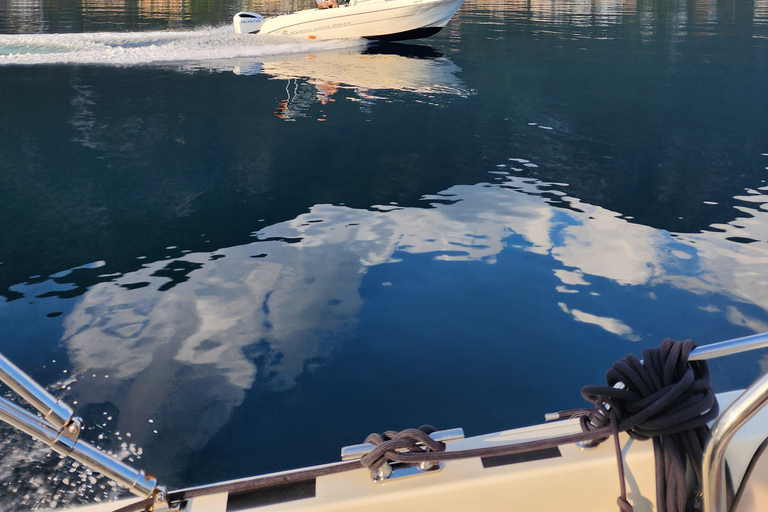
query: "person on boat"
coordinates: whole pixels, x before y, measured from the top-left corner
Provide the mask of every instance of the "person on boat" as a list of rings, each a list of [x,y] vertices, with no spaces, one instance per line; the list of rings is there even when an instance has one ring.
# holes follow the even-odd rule
[[[317,2],[318,8],[323,9],[331,8],[335,8],[339,7],[339,5],[338,0],[316,0]]]

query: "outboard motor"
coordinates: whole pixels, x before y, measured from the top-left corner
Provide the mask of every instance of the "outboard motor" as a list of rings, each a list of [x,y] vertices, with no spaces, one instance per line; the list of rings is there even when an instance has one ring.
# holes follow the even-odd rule
[[[234,15],[233,20],[234,29],[236,34],[254,34],[259,32],[264,21],[264,17],[259,14],[246,11],[242,11]]]

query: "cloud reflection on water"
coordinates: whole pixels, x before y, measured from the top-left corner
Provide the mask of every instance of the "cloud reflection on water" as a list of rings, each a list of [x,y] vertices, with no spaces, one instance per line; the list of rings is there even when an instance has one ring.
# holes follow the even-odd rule
[[[730,302],[724,311],[714,304],[699,307],[753,330],[766,330],[765,321],[739,308],[740,303],[768,311],[765,277],[768,273],[766,194],[754,193],[744,197],[760,208],[739,208],[752,218],[740,218],[711,231],[695,234],[673,234],[630,222],[611,211],[557,193],[558,187],[533,179],[507,176],[498,184],[456,185],[441,193],[423,198],[429,208],[406,208],[390,205],[365,210],[333,205],[317,205],[295,219],[262,229],[251,244],[149,263],[140,270],[91,287],[66,318],[63,340],[78,375],[107,374],[97,385],[86,377],[73,386],[81,403],[112,402],[120,412],[117,429],[132,432],[138,445],[150,443],[156,429],[173,433],[173,441],[162,446],[170,467],[204,446],[255,384],[271,389],[288,389],[307,367],[319,363],[333,351],[335,343],[355,329],[363,302],[360,293],[362,280],[371,267],[400,261],[405,254],[426,254],[456,262],[482,261],[492,267],[502,251],[524,251],[548,258],[559,283],[555,296],[560,310],[578,323],[593,324],[612,334],[635,342],[643,337],[617,310],[607,316],[590,309],[594,279],[603,279],[621,287],[668,285],[701,296],[702,305],[715,296]],[[761,241],[750,245],[727,240],[733,232]],[[189,269],[182,280],[173,277],[173,269]]]

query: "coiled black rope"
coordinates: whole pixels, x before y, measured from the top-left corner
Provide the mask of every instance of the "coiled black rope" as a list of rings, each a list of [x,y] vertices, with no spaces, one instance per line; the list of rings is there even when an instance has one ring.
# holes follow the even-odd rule
[[[644,349],[642,362],[635,355],[629,355],[615,363],[606,375],[607,386],[587,386],[582,389],[582,396],[595,404],[595,408],[572,412],[571,417],[580,417],[583,431],[591,431],[609,426],[614,430],[621,486],[621,495],[618,501],[621,512],[629,512],[633,510],[626,498],[623,467],[617,433],[621,431],[638,440],[653,439],[656,468],[656,504],[658,512],[684,512],[686,507],[686,469],[692,468],[699,486],[702,480],[703,449],[709,432],[708,423],[717,417],[719,409],[715,396],[710,386],[711,378],[707,363],[703,361],[688,362],[688,357],[696,345],[691,339],[680,343],[667,338],[658,348]]]

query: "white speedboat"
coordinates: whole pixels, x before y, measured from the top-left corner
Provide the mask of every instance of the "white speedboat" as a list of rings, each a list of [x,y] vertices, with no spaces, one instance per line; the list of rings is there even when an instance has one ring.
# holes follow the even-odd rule
[[[233,22],[235,32],[239,34],[266,34],[292,36],[314,39],[362,38],[392,41],[414,39],[428,37],[440,31],[449,21],[460,7],[464,0],[351,0],[346,4],[333,8],[320,9],[316,8],[264,19],[260,14],[245,11],[236,13]]]
[[[0,355],[0,379],[39,410],[42,418],[0,397],[0,418],[130,489],[138,498],[86,506],[77,510],[92,512],[125,512],[178,510],[186,512],[285,511],[471,511],[615,511],[652,512],[656,511],[757,512],[768,510],[768,456],[762,456],[768,444],[768,373],[745,390],[718,394],[717,401],[709,386],[709,369],[701,361],[768,346],[768,333],[692,349],[692,343],[665,342],[659,349],[643,351],[644,361],[630,355],[616,363],[607,374],[608,386],[587,386],[581,393],[597,406],[547,415],[550,423],[464,439],[462,429],[435,431],[430,427],[369,436],[365,443],[342,448],[341,462],[173,491],[160,487],[155,478],[111,458],[78,438],[82,423],[67,406],[54,398],[6,359]],[[611,426],[600,425],[610,418]]]

